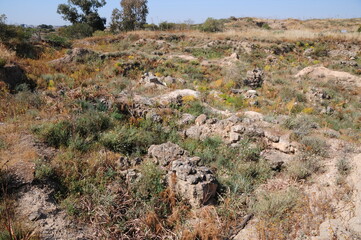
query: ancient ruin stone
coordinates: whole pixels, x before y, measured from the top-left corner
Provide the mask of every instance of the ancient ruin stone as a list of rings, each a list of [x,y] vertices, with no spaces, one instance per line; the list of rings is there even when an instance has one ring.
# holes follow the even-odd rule
[[[170,185],[180,196],[189,202],[191,206],[197,208],[210,203],[215,200],[216,193],[218,186],[217,181],[212,172],[209,168],[202,166],[196,166],[193,161],[187,160],[177,160],[172,162],[171,171],[169,175],[169,179]]]
[[[264,79],[263,81],[264,72],[260,69],[256,69],[247,72],[247,77],[244,81],[244,84],[252,88],[258,88],[262,86]]]
[[[152,157],[160,164],[163,166],[166,166],[173,161],[183,157],[189,157],[189,153],[181,148],[177,145],[170,142],[169,142],[159,145],[152,145],[148,150],[148,154]]]

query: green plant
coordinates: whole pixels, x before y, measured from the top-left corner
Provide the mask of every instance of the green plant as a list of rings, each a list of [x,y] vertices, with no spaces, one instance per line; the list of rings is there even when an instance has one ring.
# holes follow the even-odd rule
[[[284,126],[292,130],[296,137],[299,138],[307,135],[313,130],[311,129],[315,129],[319,128],[319,126],[313,117],[305,114],[300,114],[295,117],[290,117],[284,122]]]
[[[346,175],[350,172],[351,168],[351,166],[349,160],[346,158],[342,158],[338,159],[336,166],[339,173],[340,174],[345,176]]]
[[[357,32],[361,32],[361,26],[360,26],[357,31]]]
[[[327,156],[327,146],[326,142],[322,139],[318,137],[311,136],[307,136],[302,138],[301,143],[303,146],[304,150],[312,154],[319,156],[323,156],[323,157]]]
[[[71,47],[71,43],[69,42],[68,38],[60,36],[59,35],[54,33],[50,33],[45,36],[45,40],[51,45],[55,47],[66,48],[67,48]]]
[[[33,130],[41,139],[49,145],[54,147],[67,146],[68,146],[70,138],[72,134],[72,124],[68,121],[64,120],[56,123],[50,123],[35,127]]]
[[[2,58],[0,58],[0,68],[2,68],[6,65],[7,61],[6,59]]]
[[[314,173],[317,172],[320,167],[318,162],[319,160],[318,159],[311,156],[303,155],[287,166],[287,172],[290,177],[296,180],[301,180],[306,179]]]
[[[76,24],[69,26],[63,27],[59,29],[59,35],[66,38],[71,39],[80,39],[88,37],[91,37],[93,33],[93,28],[89,25],[85,23],[76,23]],[[56,38],[56,40],[60,41],[60,42],[64,40],[64,38],[62,39]]]
[[[0,149],[5,149],[7,145],[5,140],[3,139],[5,138],[0,137]]]
[[[53,168],[50,164],[45,161],[41,159],[40,159],[35,162],[35,178],[42,181],[46,180],[52,177],[54,173],[54,169]]]
[[[141,165],[140,170],[141,176],[138,181],[134,183],[133,190],[136,197],[142,200],[144,200],[148,201],[153,199],[159,196],[159,195],[165,188],[165,187],[163,179],[164,173],[157,165],[152,162],[145,162]]]
[[[200,30],[204,32],[219,32],[223,31],[224,25],[222,21],[211,18],[209,18],[200,26]]]
[[[282,219],[286,219],[287,215],[292,213],[292,209],[298,205],[298,201],[300,194],[296,189],[292,188],[276,192],[267,193],[265,192],[258,194],[255,202],[252,206],[252,211],[260,217],[272,221]]]

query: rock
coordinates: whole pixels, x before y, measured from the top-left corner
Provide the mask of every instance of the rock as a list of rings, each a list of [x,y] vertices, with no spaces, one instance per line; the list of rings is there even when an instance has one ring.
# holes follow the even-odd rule
[[[54,65],[72,63],[70,62],[82,63],[86,61],[87,59],[92,58],[100,58],[100,54],[89,49],[81,48],[75,48],[68,51],[66,56],[62,58],[51,61],[49,63]]]
[[[176,90],[166,94],[154,97],[152,100],[157,101],[159,104],[164,105],[168,105],[173,102],[179,100],[177,99],[182,99],[182,98],[187,96],[192,98],[197,99],[200,97],[200,93],[196,91],[188,89],[179,89],[181,90]]]
[[[291,154],[295,153],[296,149],[296,147],[293,142],[292,144],[289,139],[290,136],[288,134],[280,137],[279,142],[275,143],[271,143],[271,147],[274,149],[278,150],[284,153]]]
[[[258,88],[262,86],[264,79],[263,81],[263,76],[264,74],[262,70],[257,68],[255,69],[247,72],[247,77],[244,81],[244,84],[249,87],[254,88]]]
[[[280,137],[273,134],[269,131],[265,131],[264,133],[266,138],[270,141],[275,143],[279,142],[280,138]]]
[[[348,85],[352,85],[357,87],[361,87],[361,77],[355,76],[349,73],[345,72],[335,71],[319,66],[310,66],[312,67],[307,67],[302,70],[297,74],[296,73],[295,78],[307,77],[316,80],[323,80],[327,81],[331,80],[335,80],[341,84]]]
[[[262,121],[264,117],[263,114],[257,112],[251,111],[246,111],[245,113],[244,111],[244,116],[254,122],[255,121]]]
[[[186,137],[194,139],[198,139],[197,140],[201,138],[202,131],[202,127],[201,129],[200,127],[195,125],[196,126],[192,126],[186,130],[185,129],[184,136]]]
[[[162,80],[156,76],[154,76],[150,71],[149,73],[145,73],[142,77],[140,81],[141,84],[143,84],[143,86],[149,88],[147,87],[163,88],[167,86],[168,85],[164,82],[162,82]]]
[[[356,239],[360,239],[358,238],[353,238],[351,234],[342,223],[339,219],[331,219],[324,222],[320,225],[319,230],[320,234],[319,237],[314,238],[314,240],[328,240],[332,239],[343,240]]]
[[[331,57],[337,57],[339,56],[346,57],[350,58],[355,57],[357,56],[357,52],[345,50],[332,50],[328,52],[328,55]]]
[[[184,113],[181,118],[178,122],[179,125],[184,125],[192,123],[195,119],[196,118],[192,115],[187,113]]]
[[[314,53],[314,49],[313,48],[309,48],[305,50],[303,54],[303,56],[310,56]]]
[[[235,133],[242,134],[244,133],[246,129],[245,128],[243,125],[235,125],[237,126],[233,126],[231,129],[231,131]]]
[[[169,184],[174,190],[178,194],[184,199],[188,201],[193,208],[198,208],[204,205],[212,203],[215,199],[216,193],[218,186],[217,180],[210,169],[206,167],[202,166],[196,166],[192,161],[188,160],[177,160],[172,162],[171,170],[169,174]]]
[[[159,145],[152,145],[148,150],[148,154],[152,157],[160,164],[163,166],[167,166],[173,161],[179,159],[183,157],[189,157],[189,153],[181,148],[177,145],[170,142],[169,142]]]
[[[246,99],[256,98],[258,95],[257,91],[255,90],[248,90],[244,95]]]
[[[198,116],[195,120],[195,124],[199,126],[200,125],[202,125],[206,123],[207,117],[205,114],[202,114]]]
[[[153,111],[151,111],[146,114],[146,118],[147,120],[151,120],[151,121],[159,123],[162,122],[162,117],[158,114]]]
[[[241,140],[241,136],[240,134],[235,132],[231,132],[229,137],[230,143],[236,143],[240,141]]]

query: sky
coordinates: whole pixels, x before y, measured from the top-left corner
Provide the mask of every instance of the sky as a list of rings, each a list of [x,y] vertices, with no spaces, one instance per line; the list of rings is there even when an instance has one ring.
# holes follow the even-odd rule
[[[180,23],[190,19],[195,23],[202,23],[207,17],[220,18],[227,18],[231,16],[240,17],[253,17],[274,18],[278,19],[291,18],[305,19],[314,18],[361,18],[361,0],[148,0],[149,13],[148,18],[148,23],[158,23],[164,21]],[[68,0],[0,0],[0,14],[6,14],[8,24],[25,24],[32,25],[49,24],[57,26],[70,24],[63,20],[56,12],[58,4],[64,3]],[[107,5],[99,10],[99,14],[103,17],[107,17],[109,23],[112,10],[120,7],[120,0],[107,0]]]

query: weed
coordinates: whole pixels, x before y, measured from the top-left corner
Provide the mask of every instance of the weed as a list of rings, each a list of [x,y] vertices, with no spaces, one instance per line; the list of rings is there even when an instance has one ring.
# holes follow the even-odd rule
[[[49,179],[54,175],[54,170],[50,164],[41,159],[40,159],[35,162],[35,179],[43,181]]]
[[[56,123],[50,123],[39,126],[33,128],[33,132],[37,134],[41,139],[49,145],[54,147],[67,146],[68,146],[70,138],[72,134],[72,124],[68,121],[64,120]]]
[[[308,115],[303,114],[299,114],[295,118],[291,117],[287,119],[284,123],[284,126],[292,130],[297,138],[299,138],[307,135],[312,131],[310,130],[315,129],[319,127],[314,118]]]
[[[307,137],[303,137],[301,141],[301,144],[303,144],[304,150],[314,155],[325,157],[327,156],[327,146],[326,142],[322,139],[317,137],[305,136]]]
[[[304,155],[300,157],[294,162],[287,167],[287,172],[290,177],[296,180],[301,180],[306,179],[314,173],[317,172],[320,167],[319,163],[319,159],[306,155]]]
[[[338,159],[338,160],[336,164],[337,169],[340,175],[347,176],[351,169],[351,166],[349,160],[346,158],[342,158]]]
[[[257,195],[255,203],[252,206],[252,211],[259,217],[267,219],[271,221],[286,218],[287,214],[291,214],[293,208],[297,207],[299,197],[300,195],[298,191],[293,188],[277,192],[267,193],[264,192]]]

